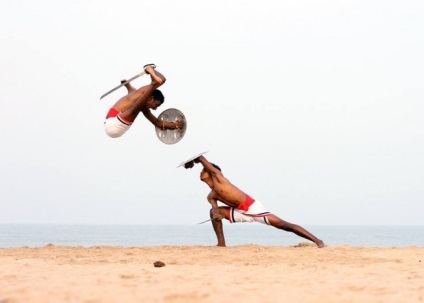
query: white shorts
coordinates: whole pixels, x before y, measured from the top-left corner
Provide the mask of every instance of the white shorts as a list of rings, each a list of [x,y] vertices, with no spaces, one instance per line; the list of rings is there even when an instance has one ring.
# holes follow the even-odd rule
[[[104,122],[104,126],[106,134],[111,137],[113,138],[117,138],[121,136],[130,128],[132,124],[124,121],[120,118],[119,119],[119,114],[118,116],[109,118]]]
[[[230,223],[239,223],[246,222],[250,223],[253,222],[257,222],[265,224],[270,225],[269,221],[267,216],[271,214],[269,211],[267,211],[261,202],[255,199],[255,202],[251,205],[247,211],[240,210],[236,208],[230,207],[229,210],[229,219]]]

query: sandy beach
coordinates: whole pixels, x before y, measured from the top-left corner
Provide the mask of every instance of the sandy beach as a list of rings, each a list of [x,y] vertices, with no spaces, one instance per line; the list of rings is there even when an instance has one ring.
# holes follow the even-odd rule
[[[228,247],[186,246],[118,247],[103,246],[83,247],[55,246],[50,244],[40,248],[0,248],[0,303],[33,302],[84,302],[88,303],[103,302],[241,302],[386,302],[424,302],[424,247],[383,247],[328,246],[322,249],[307,244],[296,247],[279,247],[248,245]],[[166,266],[154,267],[155,261],[162,261]]]

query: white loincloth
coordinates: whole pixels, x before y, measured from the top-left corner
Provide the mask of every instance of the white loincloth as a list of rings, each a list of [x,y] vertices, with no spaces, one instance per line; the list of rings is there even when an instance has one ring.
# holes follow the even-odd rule
[[[105,131],[107,135],[113,138],[116,138],[121,136],[130,128],[132,124],[125,121],[121,118],[119,116],[107,118],[104,124]]]
[[[271,214],[263,205],[260,201],[256,200],[250,206],[248,210],[246,211],[231,207],[229,209],[229,213],[228,215],[230,223],[239,223],[246,222],[248,223],[257,222],[265,224],[270,225],[269,220],[268,222],[267,216]]]

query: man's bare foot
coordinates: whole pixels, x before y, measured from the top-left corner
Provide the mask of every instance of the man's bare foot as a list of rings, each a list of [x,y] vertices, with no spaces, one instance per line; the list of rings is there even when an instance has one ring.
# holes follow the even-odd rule
[[[128,90],[128,94],[131,93],[136,90],[129,82],[124,85],[127,89]],[[128,81],[124,79],[125,80],[121,80],[121,84],[125,83],[126,82]]]
[[[326,246],[324,242],[321,240],[320,240],[315,244],[319,247],[317,248],[322,248]]]

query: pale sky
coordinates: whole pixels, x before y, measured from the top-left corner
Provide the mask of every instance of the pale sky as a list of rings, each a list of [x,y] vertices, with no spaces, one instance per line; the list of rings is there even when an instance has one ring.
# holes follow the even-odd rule
[[[181,161],[207,149],[206,158],[219,165],[228,179],[284,220],[302,225],[368,224],[397,225],[424,224],[424,2],[420,0],[281,1],[217,0],[208,2],[191,0],[119,1],[81,0],[77,1],[29,0],[6,0],[0,2],[0,101],[2,106],[0,165],[0,223],[145,224],[193,224],[207,219],[210,207],[206,199],[209,188],[199,180],[200,166],[188,170],[175,168]],[[119,139],[108,138],[103,129],[104,116],[113,103],[126,92],[120,89],[100,101],[98,97],[124,80],[137,74],[145,63],[155,63],[168,80],[161,88],[166,101],[154,114],[158,115],[167,108],[179,108],[189,121],[186,136],[176,145],[165,145],[158,140],[153,126],[141,115],[127,133]],[[135,86],[147,85],[149,78],[145,76],[133,81]]]

